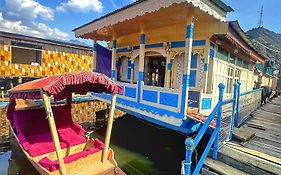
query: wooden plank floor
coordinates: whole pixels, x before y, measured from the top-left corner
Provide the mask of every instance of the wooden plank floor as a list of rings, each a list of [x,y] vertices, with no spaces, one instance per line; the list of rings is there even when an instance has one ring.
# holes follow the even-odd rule
[[[253,113],[253,117],[249,118],[241,127],[245,128],[246,129],[252,129],[255,133],[255,137],[249,140],[244,146],[247,148],[281,159],[281,96],[275,98],[271,101],[265,105],[261,107]]]

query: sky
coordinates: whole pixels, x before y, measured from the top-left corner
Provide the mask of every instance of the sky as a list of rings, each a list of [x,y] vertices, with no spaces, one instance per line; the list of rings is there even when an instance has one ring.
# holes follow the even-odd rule
[[[72,30],[105,14],[122,7],[134,1],[135,0],[56,0],[0,0],[0,30],[44,38],[62,40],[68,41],[76,39]],[[263,21],[264,27],[281,34],[281,0],[223,0],[226,4],[231,6],[235,11],[228,14],[227,20],[238,20],[242,28],[246,31],[257,26],[259,17],[260,9],[263,4],[264,10]],[[80,40],[88,44],[92,43],[90,41]]]

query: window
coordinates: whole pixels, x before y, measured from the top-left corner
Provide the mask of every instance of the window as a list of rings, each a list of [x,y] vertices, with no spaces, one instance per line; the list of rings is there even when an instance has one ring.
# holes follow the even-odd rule
[[[242,67],[242,64],[243,62],[241,58],[238,58],[236,64],[237,66]]]
[[[241,70],[237,69],[235,70],[234,83],[240,82]]]
[[[231,54],[230,55],[230,59],[229,57],[230,61],[229,59],[230,63],[235,64],[235,59],[236,59],[235,55]]]
[[[228,67],[227,83],[226,88],[226,93],[231,93],[233,88],[233,83],[234,85],[233,80],[234,68],[232,67]]]
[[[243,61],[243,68],[248,69],[249,69],[249,63],[245,61]]]
[[[220,45],[218,48],[218,57],[223,60],[226,61],[228,61],[228,52],[224,50]]]
[[[17,64],[41,64],[42,50],[42,46],[28,43],[13,41],[12,42],[12,63]]]

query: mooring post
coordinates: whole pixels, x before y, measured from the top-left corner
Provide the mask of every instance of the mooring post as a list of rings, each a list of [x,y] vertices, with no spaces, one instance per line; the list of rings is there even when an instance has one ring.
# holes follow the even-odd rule
[[[216,130],[218,130],[218,132],[214,142],[214,146],[213,155],[212,154],[213,159],[217,159],[217,156],[219,148],[219,141],[220,125],[221,120],[222,108],[222,103],[217,112],[216,123]],[[223,83],[221,83],[218,85],[219,89],[219,102],[222,102],[223,101],[224,91],[225,87]]]
[[[184,162],[185,175],[191,175],[191,170],[192,158],[192,154],[194,145],[194,141],[193,139],[189,137],[189,139],[188,137],[185,141],[186,149],[186,156],[185,154],[186,158],[185,163]]]
[[[238,84],[237,91],[237,98],[236,109],[235,122],[235,126],[238,127],[240,122],[239,112],[240,102],[240,95],[241,91],[240,93],[241,85],[241,83],[240,82],[236,83]]]
[[[236,109],[237,97],[238,84],[236,82],[234,85],[233,103],[232,108],[231,121],[231,125],[229,137],[230,142],[232,139],[232,134],[234,126],[234,121],[236,113]]]

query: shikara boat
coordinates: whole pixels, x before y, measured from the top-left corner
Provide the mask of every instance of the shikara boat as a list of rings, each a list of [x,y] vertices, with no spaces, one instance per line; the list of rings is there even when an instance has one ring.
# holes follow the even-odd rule
[[[116,100],[116,94],[122,93],[122,88],[103,74],[86,72],[72,74],[59,75],[48,77],[18,85],[9,91],[9,103],[7,116],[11,125],[12,131],[18,142],[23,152],[40,174],[45,175],[89,175],[104,174],[108,175],[119,174],[125,174],[118,166],[114,158],[114,152],[109,146]],[[87,92],[108,93],[112,93],[112,99],[105,140],[105,143],[98,139],[90,138],[84,134],[84,129],[78,124],[72,120],[71,111],[72,94],[86,94]]]

